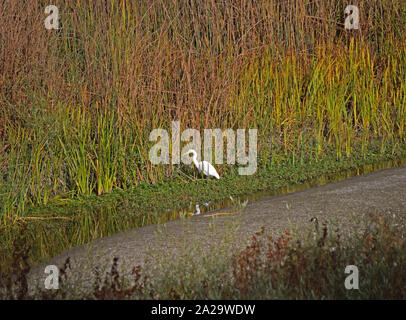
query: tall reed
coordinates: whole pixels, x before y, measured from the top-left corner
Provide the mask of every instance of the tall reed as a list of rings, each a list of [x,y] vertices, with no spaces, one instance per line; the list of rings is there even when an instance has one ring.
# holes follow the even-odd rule
[[[46,1],[1,1],[0,9],[0,192],[2,224],[16,215],[24,215],[26,206],[45,204],[56,199],[109,192],[115,188],[135,187],[141,182],[154,183],[178,176],[176,166],[152,166],[148,159],[150,131],[155,128],[170,129],[171,121],[180,119],[182,128],[258,128],[261,169],[289,156],[293,162],[320,158],[329,150],[335,150],[337,158],[350,155],[354,148],[366,149],[372,141],[379,141],[383,150],[406,142],[405,127],[406,111],[404,7],[401,0],[357,1],[361,16],[360,31],[348,31],[343,28],[345,2],[340,0],[292,1],[263,0],[189,1],[184,0],[162,1],[54,1],[60,12],[61,30],[45,30],[44,25]]]

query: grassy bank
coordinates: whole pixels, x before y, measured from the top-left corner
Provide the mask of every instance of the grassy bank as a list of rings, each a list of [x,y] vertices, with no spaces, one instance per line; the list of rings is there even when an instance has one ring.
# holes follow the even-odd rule
[[[302,184],[310,182],[316,185],[357,174],[357,170],[364,167],[368,171],[385,161],[395,161],[400,158],[406,159],[406,149],[398,149],[394,153],[390,147],[386,153],[380,152],[379,145],[374,148],[370,147],[365,155],[361,150],[353,152],[350,157],[338,160],[333,150],[321,160],[315,161],[309,160],[294,164],[287,159],[267,170],[260,170],[256,175],[242,177],[235,173],[220,180],[205,180],[198,177],[186,182],[180,179],[170,180],[154,185],[146,184],[124,191],[117,190],[102,196],[90,196],[73,199],[56,200],[48,205],[29,207],[24,217],[15,217],[11,224],[2,229],[0,242],[4,245],[0,251],[3,270],[10,266],[15,246],[20,242],[20,230],[25,229],[25,242],[31,247],[30,254],[27,261],[31,264],[54,256],[71,247],[84,244],[96,239],[134,228],[152,224],[161,223],[177,218],[189,208],[194,212],[194,205],[210,202],[215,209],[217,203],[230,205],[230,195],[235,199],[260,192],[273,193],[289,186],[298,187]]]
[[[360,9],[360,30],[343,29],[345,1],[221,1],[118,1],[54,1],[59,10],[61,27],[58,31],[44,29],[44,1],[0,2],[0,237],[6,252],[11,249],[23,224],[29,225],[34,261],[55,254],[63,249],[129,228],[171,218],[147,215],[152,211],[183,207],[192,203],[281,187],[289,183],[302,182],[324,173],[332,174],[340,169],[404,155],[406,112],[406,84],[405,9],[401,1],[353,1]],[[254,177],[237,177],[234,165],[217,165],[222,178],[220,182],[195,181],[195,171],[182,165],[152,165],[147,157],[150,149],[149,133],[155,128],[170,129],[171,121],[180,121],[182,130],[186,128],[258,129],[258,171]]]

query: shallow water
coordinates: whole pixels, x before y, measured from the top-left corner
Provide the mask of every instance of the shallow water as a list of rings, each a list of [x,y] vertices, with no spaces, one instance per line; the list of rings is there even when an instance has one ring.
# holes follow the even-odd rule
[[[211,250],[220,241],[232,241],[236,247],[245,247],[252,235],[265,227],[270,234],[276,236],[285,231],[291,230],[295,233],[309,231],[311,226],[310,218],[316,216],[323,224],[327,221],[344,235],[348,235],[360,229],[360,224],[366,218],[376,214],[402,218],[406,218],[406,166],[402,166],[406,161],[388,162],[373,166],[364,166],[358,170],[346,171],[331,178],[321,177],[311,182],[301,185],[302,189],[306,187],[310,189],[278,196],[264,198],[260,201],[253,201],[244,209],[244,213],[233,216],[224,216],[214,219],[197,216],[190,219],[178,219],[162,226],[152,225],[117,233],[111,236],[99,239],[83,246],[76,246],[41,263],[33,268],[29,282],[35,284],[44,282],[44,267],[53,263],[61,268],[69,256],[70,260],[72,280],[76,287],[93,289],[94,268],[109,270],[114,259],[118,257],[123,264],[119,267],[130,273],[134,266],[145,264],[153,254],[166,255],[172,258],[177,256],[185,247],[194,248],[194,243],[199,244],[203,250]],[[398,166],[397,168],[377,171],[372,174],[346,179],[352,175],[357,175],[389,167]],[[287,187],[279,189],[279,193],[301,190],[298,188]],[[277,192],[256,194],[260,196],[277,194]],[[326,184],[317,188],[309,188],[318,184]],[[113,218],[114,224],[122,219]],[[229,237],[231,231],[236,232],[233,237]],[[344,181],[327,184],[325,183],[340,180]]]
[[[235,206],[236,203],[242,203],[246,201],[253,202],[274,196],[286,194],[324,185],[328,183],[336,182],[347,179],[352,177],[370,173],[372,172],[406,165],[406,158],[384,161],[373,164],[362,165],[361,168],[344,170],[337,174],[331,176],[327,175],[322,175],[312,180],[297,184],[290,184],[276,190],[268,190],[241,196],[234,199],[230,199],[223,201],[212,203],[207,207],[201,205],[200,208],[202,213],[213,212],[219,211],[223,209]],[[194,206],[187,209],[188,212],[193,212]]]
[[[64,220],[34,220],[32,226],[35,240],[34,250],[37,250],[38,256],[45,256],[41,249],[44,241],[48,243],[51,241],[56,244],[52,250],[45,255],[52,256],[58,253],[63,249],[69,248],[71,244],[78,245],[87,243],[99,238],[140,227],[159,224],[178,219],[183,215],[189,214],[191,215],[196,212],[196,204],[192,204],[189,208],[155,212],[141,212],[130,210],[125,207],[105,206],[94,209],[90,209],[86,207],[80,208],[75,217]],[[228,199],[224,201],[213,202],[208,205],[199,204],[201,214],[213,213],[236,206],[237,204],[247,201],[251,203],[274,196],[286,194],[304,190],[368,173],[384,169],[402,166],[406,166],[406,157],[401,159],[381,162],[371,165],[365,165],[357,169],[349,170],[345,170],[332,176],[322,175],[317,178],[304,183],[288,185],[279,189],[259,192],[238,197],[232,200]]]

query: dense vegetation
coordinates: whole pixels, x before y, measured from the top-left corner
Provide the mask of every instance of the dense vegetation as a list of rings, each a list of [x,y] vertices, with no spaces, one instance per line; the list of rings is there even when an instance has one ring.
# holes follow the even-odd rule
[[[146,185],[166,183],[171,179],[182,186],[191,180],[191,171],[179,165],[151,165],[147,156],[152,143],[148,140],[151,129],[162,128],[170,131],[171,121],[181,121],[181,128],[258,129],[258,176],[285,166],[312,166],[332,157],[345,164],[355,157],[397,157],[405,151],[406,85],[405,8],[401,0],[355,1],[360,13],[360,30],[344,30],[346,2],[338,0],[299,1],[257,0],[194,1],[184,0],[162,1],[78,1],[53,1],[60,11],[60,30],[47,30],[44,26],[46,1],[0,1],[0,240],[11,249],[20,225],[42,219],[70,219],[46,214],[32,217],[29,208],[65,203],[82,198]],[[132,226],[129,222],[119,226],[114,222],[90,236],[88,229],[93,220],[81,219],[73,242],[69,236],[59,236],[58,250]],[[33,243],[42,258],[54,253],[50,234],[33,232]],[[223,178],[234,179],[235,171],[231,166],[221,164],[218,168]],[[285,177],[283,171],[276,174],[277,178]]]

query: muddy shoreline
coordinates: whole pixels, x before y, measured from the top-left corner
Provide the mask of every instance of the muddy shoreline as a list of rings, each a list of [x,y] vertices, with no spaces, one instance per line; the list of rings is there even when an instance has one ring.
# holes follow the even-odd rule
[[[343,228],[355,224],[354,215],[360,216],[371,213],[396,214],[406,214],[406,167],[387,169],[305,190],[267,198],[248,203],[240,214],[214,216],[207,218],[207,214],[171,221],[161,225],[152,225],[132,230],[96,240],[88,244],[72,248],[49,260],[33,267],[28,278],[30,291],[39,286],[43,285],[46,275],[44,271],[46,265],[53,264],[61,268],[69,256],[71,269],[67,280],[68,284],[78,292],[87,292],[94,282],[94,267],[103,270],[109,270],[114,257],[119,257],[120,269],[123,274],[129,273],[132,268],[137,265],[143,265],[151,250],[176,253],[178,249],[176,244],[188,239],[187,241],[197,241],[208,246],[217,238],[212,236],[211,230],[215,220],[216,232],[219,236],[233,223],[238,223],[238,241],[242,246],[257,231],[264,226],[276,234],[288,228],[295,228],[299,229],[309,226],[309,219],[315,216],[321,221],[334,221]],[[229,212],[230,208],[215,211]]]

